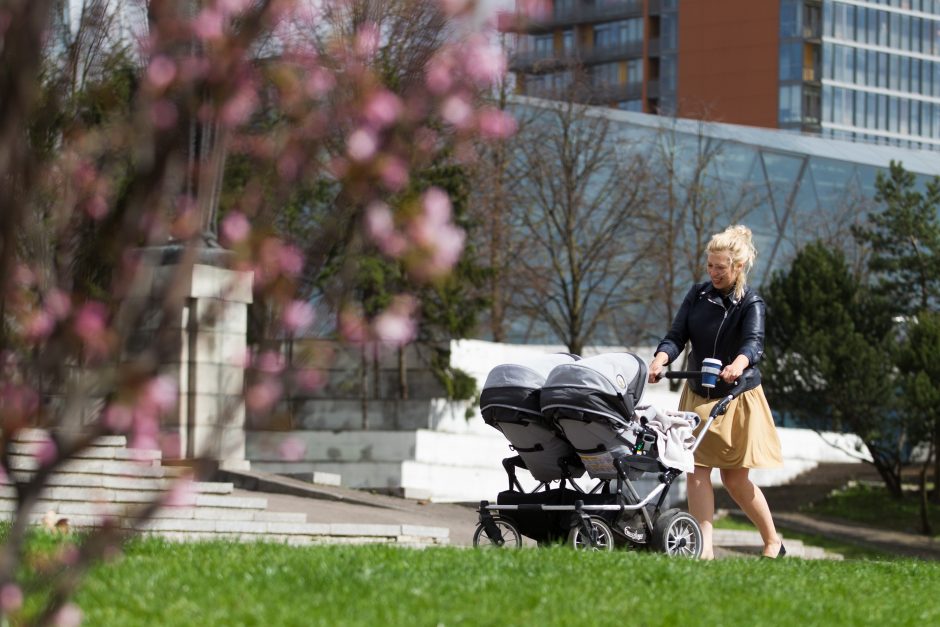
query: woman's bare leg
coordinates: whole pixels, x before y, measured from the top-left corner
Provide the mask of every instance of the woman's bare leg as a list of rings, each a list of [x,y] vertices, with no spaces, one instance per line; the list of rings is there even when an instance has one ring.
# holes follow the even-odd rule
[[[777,557],[782,543],[777,533],[768,504],[762,492],[749,478],[749,469],[745,468],[737,469],[721,469],[722,482],[729,493],[742,510],[757,528],[764,543],[763,554],[769,557]]]
[[[696,466],[694,473],[687,474],[687,487],[689,510],[698,522],[702,532],[702,550],[701,559],[714,559],[713,540],[714,494],[711,479],[712,468]]]

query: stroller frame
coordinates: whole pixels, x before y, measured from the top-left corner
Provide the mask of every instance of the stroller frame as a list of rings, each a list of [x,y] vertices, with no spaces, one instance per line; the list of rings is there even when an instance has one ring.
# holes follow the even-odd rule
[[[483,535],[494,547],[521,546],[521,534],[510,516],[500,515],[504,512],[572,512],[568,542],[575,547],[597,550],[612,550],[614,542],[612,531],[625,538],[628,544],[639,546],[655,546],[668,554],[695,557],[701,554],[701,531],[694,517],[677,509],[663,511],[662,507],[673,482],[682,474],[681,470],[664,466],[658,459],[644,455],[633,446],[632,453],[611,459],[616,471],[616,488],[613,494],[614,504],[591,504],[577,498],[571,506],[540,503],[508,504],[492,504],[487,500],[480,501],[478,526],[474,538],[474,545],[479,545]],[[694,453],[717,416],[724,414],[730,404],[744,389],[748,372],[736,382],[733,389],[714,406],[689,450]],[[566,473],[559,481],[562,487],[570,483],[579,494],[594,494],[603,489],[603,493],[610,494],[610,485],[615,479],[602,479],[587,493]],[[658,473],[658,484],[641,499],[631,480],[649,473]],[[510,490],[523,490],[515,475],[518,456],[502,461],[510,482]],[[664,374],[669,379],[700,378],[701,371],[672,371]],[[623,524],[624,514],[640,515],[641,529],[635,530]],[[549,482],[541,482],[530,494],[548,488]],[[614,530],[608,521],[615,521]]]

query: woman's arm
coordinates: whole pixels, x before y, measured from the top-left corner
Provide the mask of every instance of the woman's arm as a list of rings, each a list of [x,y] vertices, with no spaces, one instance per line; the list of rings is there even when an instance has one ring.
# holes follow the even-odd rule
[[[653,383],[657,382],[665,366],[675,360],[685,347],[688,340],[688,327],[687,320],[689,311],[694,301],[698,286],[694,284],[685,297],[682,304],[673,321],[669,331],[657,347],[654,357],[649,366],[648,373],[648,382]]]

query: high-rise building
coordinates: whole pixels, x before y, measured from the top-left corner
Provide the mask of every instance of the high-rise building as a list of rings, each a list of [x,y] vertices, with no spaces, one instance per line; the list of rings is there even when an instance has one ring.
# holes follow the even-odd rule
[[[512,23],[514,44],[510,64],[520,94],[575,99],[629,110],[805,132],[830,137],[910,147],[940,149],[940,0],[552,0],[545,11]]]

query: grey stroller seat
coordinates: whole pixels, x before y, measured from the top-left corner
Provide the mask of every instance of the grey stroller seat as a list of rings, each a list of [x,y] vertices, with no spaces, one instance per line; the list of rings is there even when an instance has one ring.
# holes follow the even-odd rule
[[[503,461],[510,480],[510,489],[514,484],[522,490],[515,478],[513,467],[526,468],[536,480],[542,483],[580,477],[584,473],[574,447],[543,417],[540,406],[540,391],[549,373],[557,366],[576,362],[577,356],[559,353],[538,356],[520,363],[503,364],[494,368],[489,374],[481,391],[480,406],[484,421],[502,432],[518,455]]]

